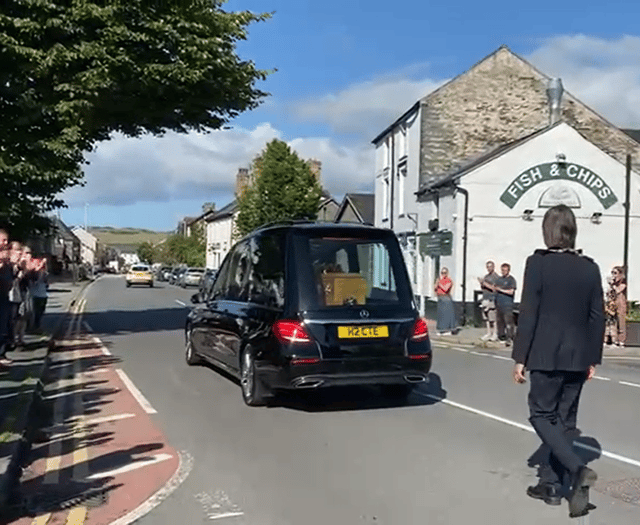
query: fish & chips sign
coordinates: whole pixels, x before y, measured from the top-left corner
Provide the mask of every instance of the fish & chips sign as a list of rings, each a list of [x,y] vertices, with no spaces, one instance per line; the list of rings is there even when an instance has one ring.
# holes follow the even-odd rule
[[[593,193],[606,210],[618,201],[612,190],[601,177],[581,165],[566,163],[545,163],[533,167],[518,175],[508,186],[499,199],[510,208],[514,207],[524,193],[539,183],[556,180],[565,180],[579,183]]]

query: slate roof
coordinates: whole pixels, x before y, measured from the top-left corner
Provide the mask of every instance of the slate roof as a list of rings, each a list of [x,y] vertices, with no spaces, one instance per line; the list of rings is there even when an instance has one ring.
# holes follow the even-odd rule
[[[228,217],[232,215],[237,211],[238,207],[237,199],[236,201],[235,199],[220,209],[205,218],[206,222],[212,222],[224,218]]]
[[[362,193],[346,193],[344,199],[336,213],[336,221],[337,223],[344,213],[346,207],[350,205],[354,211],[360,222],[367,224],[374,224],[375,197],[374,194]]]

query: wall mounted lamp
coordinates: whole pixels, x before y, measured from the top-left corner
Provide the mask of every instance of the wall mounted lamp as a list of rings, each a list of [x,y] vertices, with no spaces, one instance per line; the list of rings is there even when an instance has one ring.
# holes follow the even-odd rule
[[[600,224],[601,222],[602,217],[602,213],[600,212],[594,212],[590,218],[590,221],[595,224]]]
[[[556,161],[560,163],[562,163],[566,162],[566,156],[564,153],[560,152],[556,154]]]
[[[525,209],[522,216],[522,219],[526,221],[532,221],[533,219],[533,210],[529,209]]]

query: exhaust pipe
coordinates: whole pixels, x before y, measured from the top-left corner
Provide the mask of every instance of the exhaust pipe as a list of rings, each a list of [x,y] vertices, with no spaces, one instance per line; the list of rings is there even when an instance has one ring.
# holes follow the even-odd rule
[[[418,383],[423,382],[427,379],[423,376],[417,375],[405,375],[404,378],[408,383]]]
[[[313,389],[319,387],[325,382],[321,380],[306,380],[302,379],[295,381],[293,386],[298,389]]]

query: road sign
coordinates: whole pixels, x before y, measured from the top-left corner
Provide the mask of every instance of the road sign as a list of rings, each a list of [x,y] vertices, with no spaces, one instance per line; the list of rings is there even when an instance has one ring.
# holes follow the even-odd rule
[[[419,241],[419,249],[421,254],[433,257],[436,256],[448,256],[452,254],[452,248],[453,232],[446,230],[440,230],[442,231],[419,233],[417,234]]]

